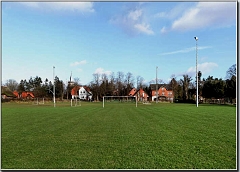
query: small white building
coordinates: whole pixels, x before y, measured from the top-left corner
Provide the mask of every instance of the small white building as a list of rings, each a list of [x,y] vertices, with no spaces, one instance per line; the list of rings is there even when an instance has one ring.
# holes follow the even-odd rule
[[[74,99],[78,98],[82,100],[84,100],[91,101],[92,99],[93,94],[92,93],[90,90],[90,88],[86,86],[75,86],[71,91],[72,99]]]
[[[88,100],[88,101],[92,100],[92,96],[93,96],[92,92],[89,90],[91,89],[85,86],[81,86],[79,90],[79,99],[84,100]]]

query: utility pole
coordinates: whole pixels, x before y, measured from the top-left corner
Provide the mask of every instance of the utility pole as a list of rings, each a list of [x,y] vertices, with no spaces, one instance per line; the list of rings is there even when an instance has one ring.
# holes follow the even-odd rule
[[[194,37],[196,41],[196,107],[198,107],[198,76],[197,63],[198,54],[197,49],[198,51],[197,46],[198,37]]]
[[[157,83],[158,85],[157,78],[157,71],[158,67],[156,67],[156,103],[158,103],[158,86]]]
[[[55,73],[54,69],[55,71],[55,66],[53,66],[53,96],[54,108],[56,106],[55,103]]]

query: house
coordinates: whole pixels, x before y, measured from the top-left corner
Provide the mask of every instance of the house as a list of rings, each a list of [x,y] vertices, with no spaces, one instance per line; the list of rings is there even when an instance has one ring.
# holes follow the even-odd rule
[[[74,86],[71,91],[72,99],[79,98],[79,92],[80,86]]]
[[[92,92],[91,92],[89,87],[85,86],[75,86],[71,91],[72,99],[77,98],[81,99],[82,100],[88,100],[88,101],[92,100],[92,96],[93,96]]]
[[[28,99],[33,99],[35,97],[33,93],[33,92],[28,91],[24,91],[20,94],[18,94],[20,93],[15,90],[13,93],[17,98]]]
[[[88,100],[88,101],[92,100],[92,95],[93,97],[92,91],[91,93],[90,88],[86,86],[82,86],[81,88],[80,86],[79,93],[79,98],[82,100]]]
[[[1,99],[11,99],[16,98],[16,97],[13,93],[9,88],[5,86],[1,86]]]
[[[128,96],[136,96],[137,97],[137,101],[147,101],[149,98],[148,94],[141,88],[137,90],[138,89],[134,88],[129,92]]]
[[[173,102],[174,94],[170,84],[150,84],[150,87],[152,91],[152,101],[155,101],[156,99],[157,96],[158,98],[158,100],[162,101],[166,101]],[[157,93],[156,91],[157,88]]]
[[[22,91],[21,98],[26,99],[33,99],[35,97],[32,92],[24,91],[23,93]]]

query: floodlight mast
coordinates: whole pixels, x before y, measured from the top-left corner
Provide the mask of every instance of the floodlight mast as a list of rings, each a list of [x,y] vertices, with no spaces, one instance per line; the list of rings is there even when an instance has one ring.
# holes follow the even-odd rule
[[[158,84],[157,79],[157,71],[158,67],[156,67],[156,103],[158,103],[158,87],[157,82]]]
[[[198,52],[197,49],[198,51],[197,47],[198,49],[197,45],[198,37],[194,37],[194,38],[196,41],[196,107],[198,107],[198,73],[197,64]]]
[[[55,73],[54,69],[55,71],[55,66],[53,66],[53,96],[54,108],[56,106],[55,103]]]

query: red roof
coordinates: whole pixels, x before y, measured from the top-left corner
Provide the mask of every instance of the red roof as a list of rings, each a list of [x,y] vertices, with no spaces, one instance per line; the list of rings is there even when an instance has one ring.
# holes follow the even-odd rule
[[[19,97],[19,93],[15,90],[13,93],[18,99]]]
[[[29,96],[32,98],[34,98],[34,96],[32,92],[22,92],[22,98],[25,98]]]
[[[137,91],[134,87],[129,93],[129,96],[134,96]]]
[[[141,88],[138,90],[135,88],[134,88],[129,92],[129,96],[135,96],[138,92],[138,96],[142,97],[146,97],[144,98],[149,97],[147,93]]]
[[[71,91],[71,95],[77,95],[78,93],[77,94],[78,90],[79,92],[80,86],[74,86],[72,90]]]
[[[90,88],[86,86],[83,86],[84,89],[88,92],[90,92]]]
[[[82,86],[77,86],[73,87],[73,89],[71,91],[71,95],[78,95],[78,92],[79,90]],[[90,92],[90,88],[86,86],[84,86],[82,87],[88,92]]]

